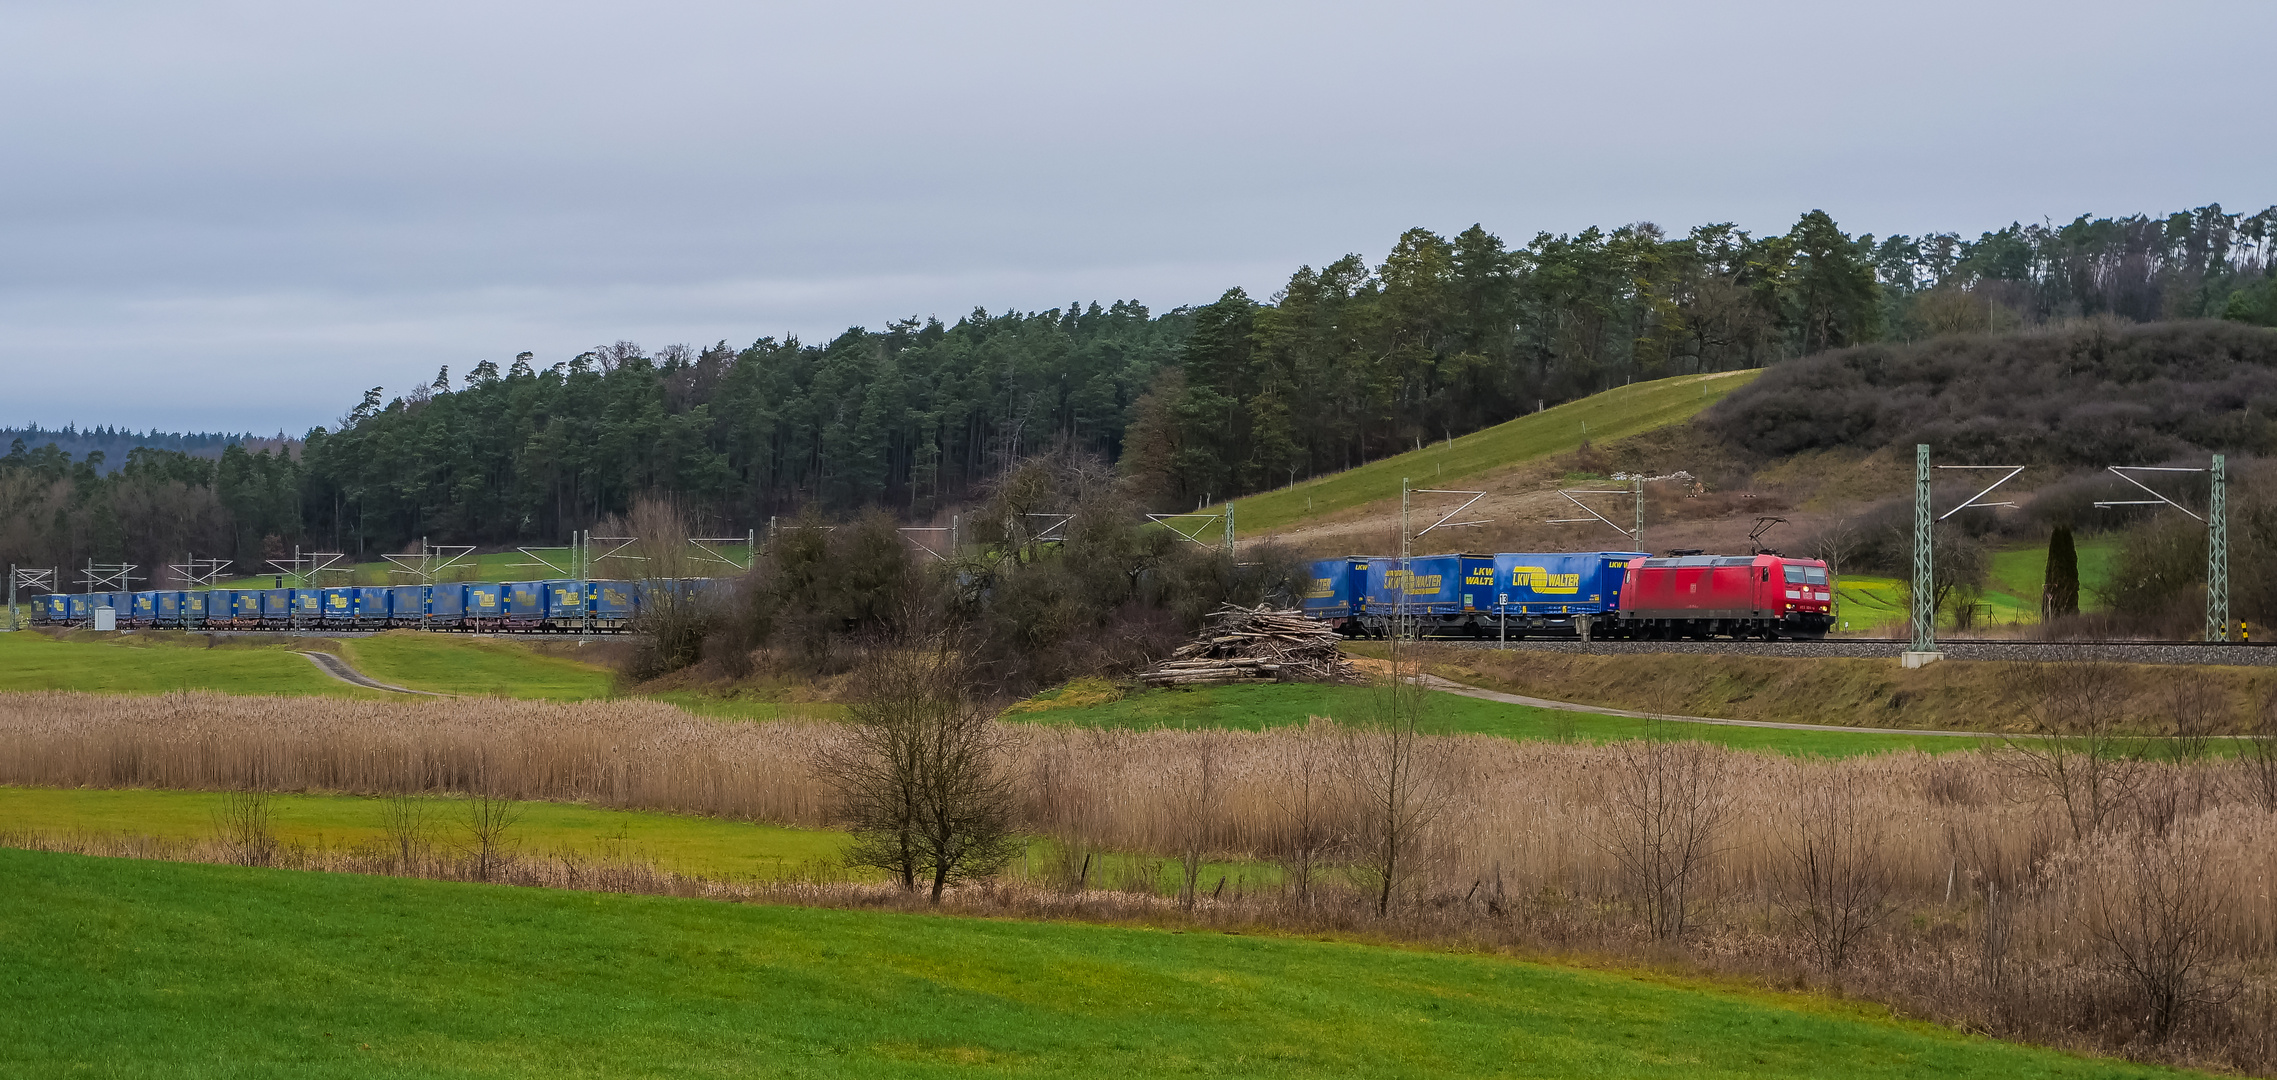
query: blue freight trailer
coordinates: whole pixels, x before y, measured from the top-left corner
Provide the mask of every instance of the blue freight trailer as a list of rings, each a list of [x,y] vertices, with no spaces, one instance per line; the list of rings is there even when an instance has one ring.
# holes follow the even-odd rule
[[[1366,611],[1369,564],[1372,560],[1366,556],[1313,561],[1302,600],[1302,608],[1307,615],[1325,620],[1342,629],[1348,621],[1360,618]]]
[[[536,628],[545,620],[547,591],[543,582],[509,582],[502,585],[506,626],[521,629]]]
[[[1628,562],[1645,556],[1636,552],[1583,552],[1472,554],[1413,556],[1406,560],[1381,556],[1321,560],[1313,562],[1301,595],[1302,610],[1352,636],[1382,637],[1398,625],[1415,634],[1484,637],[1579,633],[1589,618],[1611,618],[1618,610]]]
[[[462,624],[471,629],[497,629],[504,615],[502,586],[492,583],[471,583],[464,586],[465,591],[462,613]]]
[[[408,627],[416,627],[424,624],[427,611],[428,585],[400,585],[385,588],[388,625]]]
[[[392,590],[384,586],[357,586],[352,589],[353,623],[360,627],[384,627],[390,625],[392,620],[391,601]]]
[[[586,587],[581,581],[562,579],[545,581],[541,584],[544,621],[549,629],[566,630],[581,629],[588,612]]]
[[[1353,560],[1352,574],[1364,577],[1363,611],[1347,618],[1347,632],[1381,637],[1397,626],[1417,635],[1447,634],[1484,636],[1492,620],[1494,579],[1492,555],[1452,554]]]
[[[428,587],[426,599],[426,623],[429,627],[439,629],[456,629],[464,622],[466,615],[466,599],[468,586],[462,583],[438,583]]]
[[[1618,610],[1628,562],[1646,557],[1645,553],[1624,551],[1503,553],[1494,556],[1498,621],[1511,639],[1533,634],[1579,634],[1584,617],[1591,619],[1610,617]]]
[[[642,593],[639,582],[607,580],[587,582],[587,606],[596,629],[620,629],[628,627],[639,611]]]

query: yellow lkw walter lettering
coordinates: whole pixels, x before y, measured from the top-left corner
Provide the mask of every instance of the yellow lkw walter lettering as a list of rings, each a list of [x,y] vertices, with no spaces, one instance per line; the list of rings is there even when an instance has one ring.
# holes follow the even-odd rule
[[[1545,567],[1515,566],[1512,570],[1511,585],[1516,588],[1529,588],[1538,593],[1547,594],[1578,594],[1580,574],[1552,574]]]

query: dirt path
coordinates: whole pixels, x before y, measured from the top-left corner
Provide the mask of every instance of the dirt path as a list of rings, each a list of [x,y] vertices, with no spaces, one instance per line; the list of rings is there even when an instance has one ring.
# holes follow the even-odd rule
[[[1980,738],[1996,738],[1995,733],[1968,731],[1889,728],[1872,728],[1713,718],[1652,713],[1548,700],[1472,687],[1426,673],[1419,680],[1429,688],[1472,698],[1545,709],[1674,722],[1832,733],[1914,735]]]
[[[304,651],[298,654],[307,658],[320,670],[340,681],[364,688],[403,694],[425,696],[444,696],[425,691],[419,691],[378,682],[359,672],[342,659],[327,653]]]

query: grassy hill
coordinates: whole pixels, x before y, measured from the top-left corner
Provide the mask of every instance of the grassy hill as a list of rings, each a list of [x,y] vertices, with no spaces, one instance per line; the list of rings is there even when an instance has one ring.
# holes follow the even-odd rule
[[[601,665],[539,653],[518,641],[399,630],[369,638],[339,639],[331,648],[363,673],[383,682],[418,690],[554,700],[581,700],[611,695],[614,673]]]
[[[612,674],[601,666],[541,654],[518,642],[404,631],[361,639],[298,638],[286,640],[225,638],[210,646],[204,634],[144,632],[125,635],[75,634],[60,640],[36,632],[0,633],[0,691],[47,690],[148,694],[190,689],[240,694],[305,694],[360,697],[391,696],[350,686],[318,670],[299,650],[331,651],[381,682],[434,692],[570,700],[607,696]]]
[[[1504,467],[1574,450],[1585,441],[1599,442],[1627,437],[1686,420],[1760,375],[1759,369],[1671,378],[1624,386],[1439,443],[1273,491],[1236,500],[1236,536],[1254,536],[1312,518],[1398,496],[1402,477],[1412,478],[1419,486],[1438,487]]]
[[[240,647],[204,648],[202,638],[193,642],[180,635],[136,635],[94,640],[58,640],[28,631],[0,633],[0,691],[71,690],[98,693],[157,694],[180,690],[204,690],[241,694],[304,694],[349,697],[381,697],[382,693],[356,688],[322,673],[308,659],[282,647]]]
[[[0,1074],[140,1077],[479,1077],[660,1075],[847,1076],[1423,1076],[1771,1077],[1840,1075],[1852,1077],[2151,1077],[2182,1073],[2005,1044],[1889,1019],[1882,1007],[1708,986],[1665,977],[1559,969],[1493,957],[1226,934],[807,909],[0,851],[0,1013],[10,1017]]]

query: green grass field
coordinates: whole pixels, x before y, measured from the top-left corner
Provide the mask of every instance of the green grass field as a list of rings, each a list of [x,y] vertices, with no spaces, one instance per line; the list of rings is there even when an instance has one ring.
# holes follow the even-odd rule
[[[2046,551],[2044,544],[1996,551],[1992,554],[1986,589],[1981,599],[1980,627],[2038,623],[2041,591],[2045,575]],[[1907,619],[1901,583],[1897,578],[1844,574],[1838,584],[1841,616],[1848,625],[1839,628],[1858,634]],[[2077,544],[2081,583],[2081,610],[2102,610],[2101,594],[2108,584],[2120,543],[2116,537],[2084,537]]]
[[[1760,374],[1754,370],[1664,379],[1621,387],[1436,444],[1274,491],[1236,500],[1236,535],[1255,536],[1310,518],[1398,496],[1402,476],[1434,488],[1500,468],[1574,450],[1585,441],[1600,442],[1627,437],[1688,419]]]
[[[509,838],[515,847],[539,855],[570,851],[585,856],[650,861],[674,873],[736,879],[811,878],[820,867],[837,868],[848,837],[839,831],[790,828],[683,815],[615,810],[529,801]],[[214,835],[213,816],[221,801],[219,793],[144,789],[61,789],[0,786],[0,828],[60,833],[123,834],[192,841]],[[280,843],[308,847],[352,847],[383,842],[382,800],[352,796],[283,794],[272,798],[273,827]],[[465,839],[463,799],[425,798],[435,842],[447,849]]]
[[[1635,718],[1554,710],[1490,701],[1444,692],[1429,693],[1425,724],[1433,733],[1486,735],[1513,739],[1600,742],[1653,735],[1688,739],[1739,749],[1766,750],[1799,755],[1842,757],[1909,749],[1951,753],[1978,748],[1978,740],[1897,732],[1858,731],[1824,732],[1698,724],[1653,724]],[[1363,721],[1370,715],[1378,692],[1370,688],[1305,684],[1262,684],[1138,691],[1119,700],[1054,707],[1057,691],[1006,715],[1007,719],[1041,724],[1135,729],[1210,728],[1258,730],[1304,723],[1314,715],[1350,722]]]
[[[319,671],[308,659],[283,648],[204,648],[202,638],[195,643],[143,635],[59,641],[35,632],[0,633],[0,691],[67,690],[101,693],[156,694],[184,690],[202,690],[238,694],[308,694],[347,697],[390,696],[350,686]]]
[[[2036,621],[2045,577],[2046,548],[2045,543],[1993,553],[1987,595],[1996,591],[2015,598],[2018,605],[2029,609]],[[2108,586],[2121,543],[2116,535],[2081,536],[2075,542],[2081,586],[2080,604],[2083,611],[2103,610],[2102,594]]]
[[[489,638],[474,638],[406,630],[369,637],[338,640],[335,651],[361,672],[380,681],[408,688],[450,693],[561,700],[578,700],[610,696],[614,674],[605,667],[538,653],[518,641]]]
[[[677,814],[619,810],[569,804],[526,801],[508,839],[509,847],[528,854],[651,863],[671,873],[729,880],[879,880],[878,871],[842,865],[850,834],[832,829],[802,829]],[[0,787],[0,829],[46,833],[145,836],[178,842],[211,838],[222,795],[212,792],[140,789]],[[339,849],[385,843],[381,799],[348,795],[278,794],[271,801],[273,831],[281,845]],[[1122,853],[1094,853],[1087,882],[1094,887],[1126,888],[1149,883],[1161,896],[1179,893],[1180,871],[1172,860]],[[1268,862],[1220,858],[1203,864],[1202,881],[1242,889],[1275,885],[1282,879],[1278,865]],[[425,798],[432,841],[443,851],[459,850],[471,839],[464,823],[467,803],[459,798]],[[1053,842],[1037,837],[1005,872],[1013,881],[1050,878],[1061,859]]]
[[[995,1076],[1748,1077],[2151,1077],[2181,1073],[1994,1042],[1890,1019],[1877,1007],[1624,974],[1560,969],[1487,956],[1254,936],[779,907],[0,851],[0,1015],[8,1016],[0,1072],[28,1077],[83,1073],[115,1077]]]

